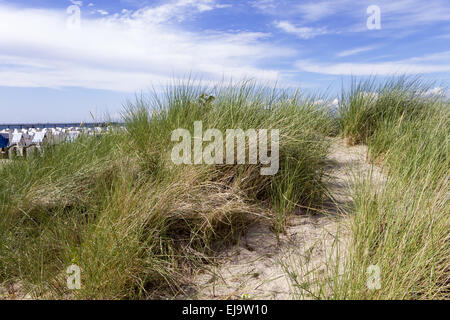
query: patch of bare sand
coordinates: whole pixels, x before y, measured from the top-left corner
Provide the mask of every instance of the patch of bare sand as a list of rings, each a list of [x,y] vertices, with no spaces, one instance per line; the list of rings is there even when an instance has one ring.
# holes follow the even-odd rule
[[[342,139],[333,139],[327,170],[327,182],[330,194],[322,212],[312,215],[306,214],[300,209],[289,220],[285,234],[280,235],[279,240],[266,224],[258,222],[251,226],[245,235],[241,237],[237,245],[220,253],[216,266],[208,266],[206,270],[201,270],[192,280],[193,285],[182,298],[193,299],[242,299],[244,294],[250,299],[269,299],[314,298],[311,285],[314,281],[313,277],[321,276],[325,277],[327,272],[327,263],[338,251],[340,256],[347,251],[350,239],[349,220],[346,216],[352,206],[352,192],[355,175],[370,174],[376,179],[382,179],[381,171],[366,162],[367,146],[347,146]]]
[[[19,281],[14,283],[4,284],[5,285],[0,284],[0,300],[31,300],[33,299],[31,293],[27,291],[23,285]]]

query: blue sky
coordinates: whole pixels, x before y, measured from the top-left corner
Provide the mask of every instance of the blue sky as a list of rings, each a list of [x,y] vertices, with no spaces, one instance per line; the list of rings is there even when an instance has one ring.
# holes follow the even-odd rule
[[[192,74],[209,84],[224,78],[240,79],[247,76],[266,82],[277,81],[279,87],[301,87],[308,91],[328,91],[332,97],[351,75],[365,77],[373,74],[381,78],[394,74],[422,74],[424,79],[437,81],[437,88],[448,86],[450,78],[450,3],[446,0],[369,0],[317,0],[313,1],[263,0],[238,1],[228,0],[94,0],[90,1],[50,0],[16,1],[0,0],[0,123],[66,122],[91,120],[90,112],[100,119],[106,112],[114,117],[122,108],[122,104],[136,93],[168,83],[171,79]],[[366,9],[373,4],[380,9],[380,29],[368,28],[367,21],[374,12]],[[80,19],[75,18],[79,8]]]

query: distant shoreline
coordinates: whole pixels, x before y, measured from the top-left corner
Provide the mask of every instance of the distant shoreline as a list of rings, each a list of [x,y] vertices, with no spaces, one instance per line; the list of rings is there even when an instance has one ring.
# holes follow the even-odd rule
[[[70,123],[22,123],[4,124],[0,124],[0,130],[7,129],[17,129],[40,128],[54,128],[59,127],[63,128],[72,127],[95,127],[99,126],[100,127],[108,125],[119,125],[123,123],[117,122],[72,122]]]

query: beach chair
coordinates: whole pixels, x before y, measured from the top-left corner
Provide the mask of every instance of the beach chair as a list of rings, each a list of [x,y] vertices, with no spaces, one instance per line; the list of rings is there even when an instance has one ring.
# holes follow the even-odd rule
[[[26,151],[26,156],[28,156],[34,152],[36,150],[37,150],[42,153],[42,144],[46,136],[46,131],[42,131],[38,132],[35,132],[29,144],[27,143],[24,147],[25,153]]]
[[[9,133],[5,132],[0,132],[0,149],[2,149],[6,148],[9,144]]]
[[[74,142],[79,136],[80,132],[76,131],[69,131],[67,137],[66,136],[67,142]]]
[[[16,132],[11,133],[10,136],[10,144],[5,148],[5,152],[8,154],[8,158],[12,160],[14,153],[20,156],[23,156],[23,134],[24,133],[15,131]]]
[[[48,142],[49,143],[54,145],[55,144],[61,143],[63,140],[63,134],[62,130],[54,129],[52,129],[50,134],[49,135],[48,133],[46,138]]]
[[[2,150],[6,150],[10,143],[9,144],[10,139],[9,134],[8,132],[0,132],[0,147],[2,158],[4,154],[7,154]]]

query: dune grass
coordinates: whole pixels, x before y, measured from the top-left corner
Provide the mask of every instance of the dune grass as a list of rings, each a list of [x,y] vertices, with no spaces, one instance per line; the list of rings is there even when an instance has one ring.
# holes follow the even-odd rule
[[[364,137],[363,142],[368,144],[371,161],[382,161],[388,176],[386,184],[381,191],[374,191],[370,181],[361,181],[355,192],[355,215],[353,223],[353,249],[348,259],[351,263],[342,281],[342,286],[337,293],[337,298],[404,299],[450,299],[450,252],[449,233],[450,227],[449,184],[449,127],[450,106],[448,98],[428,95],[430,86],[423,83],[416,79],[400,78],[393,81],[377,90],[377,99],[368,104],[368,110],[364,107],[367,118],[356,125],[360,129],[358,137]],[[369,264],[380,266],[381,289],[377,290],[367,290],[365,273]],[[346,112],[350,110],[344,105],[342,111],[344,120],[342,124],[344,136],[355,137],[346,130],[352,123],[352,117],[346,117]]]
[[[115,130],[100,137],[83,136],[74,143],[45,147],[43,156],[15,160],[0,167],[0,287],[20,283],[21,288],[36,298],[143,299],[174,296],[182,293],[192,273],[211,261],[219,248],[233,243],[252,221],[259,219],[270,224],[278,234],[284,231],[287,218],[297,206],[319,208],[326,193],[324,180],[329,143],[327,136],[335,134],[337,122],[340,134],[350,144],[368,144],[369,160],[383,168],[387,179],[381,187],[366,177],[359,177],[354,192],[354,207],[349,216],[351,227],[351,244],[347,251],[343,252],[338,240],[326,268],[327,278],[310,269],[308,283],[299,287],[297,298],[338,299],[448,299],[450,286],[449,199],[449,101],[442,97],[428,95],[430,86],[417,79],[400,77],[379,85],[374,79],[354,82],[349,90],[343,90],[337,120],[331,117],[324,107],[317,104],[318,98],[260,86],[250,81],[207,88],[191,81],[171,84],[161,95],[155,93],[138,96],[124,106],[125,130]],[[171,160],[171,132],[179,127],[193,131],[194,121],[203,121],[203,129],[280,129],[280,170],[276,176],[260,176],[260,165],[175,165]],[[67,290],[65,269],[72,264],[81,266],[82,290]],[[368,289],[369,265],[380,267],[380,289]],[[284,265],[287,275],[294,275],[302,259],[293,259],[292,265]]]
[[[300,204],[309,207],[320,206],[325,190],[323,178],[328,146],[326,136],[333,131],[333,121],[324,109],[319,108],[312,97],[305,97],[257,85],[251,81],[205,88],[190,81],[171,85],[163,94],[141,95],[124,107],[125,130],[117,130],[99,137],[82,136],[76,142],[46,147],[42,156],[14,160],[11,164],[0,167],[0,285],[17,283],[34,297],[42,298],[137,299],[165,297],[182,293],[192,271],[209,262],[219,247],[233,242],[252,220],[261,219],[270,223],[276,232],[283,232],[287,216]],[[260,165],[174,165],[170,159],[172,130],[179,128],[193,130],[193,122],[201,119],[204,128],[231,129],[280,129],[280,170],[276,176],[260,176]],[[82,289],[74,291],[67,290],[65,269],[73,263],[81,268]]]
[[[373,80],[354,82],[350,93],[343,93],[339,113],[340,133],[350,144],[361,143],[367,144],[369,149],[369,160],[382,166],[386,175],[386,181],[382,186],[378,185],[369,177],[358,177],[354,193],[354,207],[350,217],[352,235],[349,251],[344,254],[336,247],[327,267],[329,278],[320,281],[316,275],[315,297],[330,299],[450,299],[450,247],[449,236],[450,224],[449,185],[449,103],[447,97],[428,95],[430,86],[417,79],[400,77],[376,87]],[[369,271],[371,265],[379,267],[380,288],[369,288],[367,281],[377,276]],[[304,289],[297,291],[299,297],[305,294]],[[294,272],[295,268],[287,266],[288,272]]]

